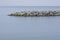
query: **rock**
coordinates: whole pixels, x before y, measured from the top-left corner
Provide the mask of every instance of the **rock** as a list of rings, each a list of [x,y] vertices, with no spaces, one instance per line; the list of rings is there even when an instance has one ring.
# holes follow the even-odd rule
[[[23,11],[19,12],[16,12],[9,15],[10,16],[60,16],[60,11]]]

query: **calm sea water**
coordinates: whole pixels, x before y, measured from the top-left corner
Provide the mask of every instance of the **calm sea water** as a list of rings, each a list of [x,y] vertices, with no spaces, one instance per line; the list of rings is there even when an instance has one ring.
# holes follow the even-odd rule
[[[0,9],[0,40],[60,40],[60,17],[59,16],[57,17],[21,17],[7,16],[7,15],[13,12],[20,11],[22,11],[27,10],[25,11],[30,10],[60,10],[60,7],[58,6],[44,6],[46,7],[40,6],[42,7],[36,6],[31,7],[27,6],[24,6],[26,7],[22,6],[18,7],[19,6],[10,6],[4,7],[6,6],[1,6]]]

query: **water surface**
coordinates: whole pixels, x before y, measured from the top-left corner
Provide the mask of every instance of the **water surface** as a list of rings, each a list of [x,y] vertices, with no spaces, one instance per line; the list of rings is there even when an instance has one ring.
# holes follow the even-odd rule
[[[0,7],[0,40],[60,40],[60,17],[59,16],[57,17],[58,16],[54,17],[21,17],[7,16],[7,15],[13,12],[24,10],[36,10],[34,9],[38,10],[42,9],[42,10],[46,10],[46,8],[49,10],[53,10],[51,9],[56,10],[60,10],[60,7]],[[43,8],[44,8],[45,9],[43,9]]]

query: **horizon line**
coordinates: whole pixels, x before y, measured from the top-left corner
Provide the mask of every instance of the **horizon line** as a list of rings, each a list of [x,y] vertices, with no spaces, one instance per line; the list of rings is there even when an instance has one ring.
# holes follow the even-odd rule
[[[1,6],[0,5],[0,7],[1,7]],[[7,7],[7,6],[6,5],[6,7]]]

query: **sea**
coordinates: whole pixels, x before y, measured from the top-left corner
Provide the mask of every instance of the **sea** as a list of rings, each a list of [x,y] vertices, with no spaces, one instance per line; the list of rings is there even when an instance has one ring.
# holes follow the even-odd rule
[[[23,17],[11,16],[7,16],[10,14],[15,12],[24,11],[34,11],[41,10],[39,11],[44,11],[48,10],[46,11],[51,10],[60,10],[60,6],[0,6],[0,40],[60,40],[60,16],[56,16],[42,17]]]

